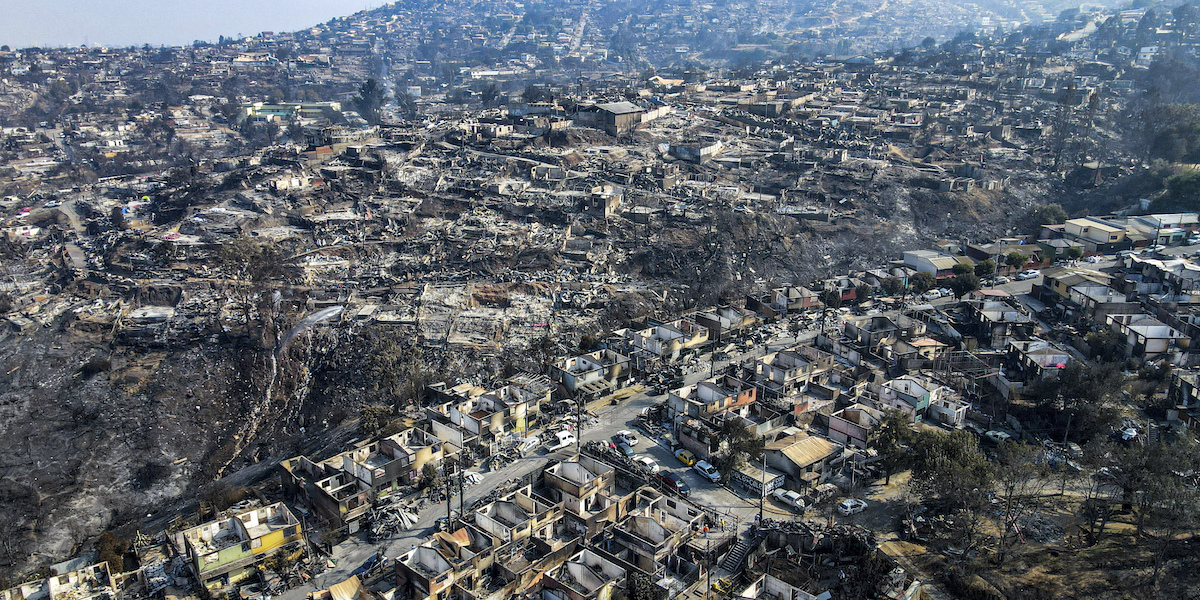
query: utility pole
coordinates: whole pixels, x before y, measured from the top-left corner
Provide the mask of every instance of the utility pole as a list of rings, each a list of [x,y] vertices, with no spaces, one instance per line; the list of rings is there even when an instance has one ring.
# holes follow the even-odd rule
[[[1064,463],[1066,461],[1069,454],[1067,445],[1070,427],[1073,413],[1069,413],[1065,432],[1064,433],[1063,443]],[[1065,486],[1069,467],[1064,464],[1063,474],[1060,490],[1060,495],[1065,495]]]
[[[767,472],[766,473],[765,449],[762,453],[762,478],[760,482],[759,515],[758,523],[760,527],[765,516],[764,513],[764,506],[766,490]]]
[[[465,497],[464,490],[463,473],[461,469],[458,472],[457,482],[458,480],[458,491],[460,498],[460,519],[464,518],[465,514],[464,505]]]
[[[576,439],[576,461],[580,460],[581,456],[581,442],[583,427],[582,402],[582,398],[580,397],[575,399],[576,407],[576,414],[577,418],[575,435]]]
[[[706,549],[705,562],[707,566],[706,571],[706,583],[705,596],[706,600],[710,597],[711,591],[711,569],[712,565],[711,548],[711,538],[708,537],[708,527],[704,526],[703,531],[706,541]]]

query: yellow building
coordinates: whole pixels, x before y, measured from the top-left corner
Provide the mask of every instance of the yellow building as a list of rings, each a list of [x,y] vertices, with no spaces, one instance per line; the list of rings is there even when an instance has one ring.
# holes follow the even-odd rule
[[[303,551],[301,524],[283,503],[276,503],[203,524],[182,533],[184,551],[200,582],[211,590],[237,583],[252,575],[258,563],[277,553],[299,554]]]
[[[1126,228],[1095,218],[1086,217],[1082,218],[1066,220],[1063,231],[1066,237],[1082,242],[1086,245],[1090,244],[1089,250],[1095,250],[1097,246],[1103,247],[1107,244],[1118,244],[1124,241],[1126,237]]]

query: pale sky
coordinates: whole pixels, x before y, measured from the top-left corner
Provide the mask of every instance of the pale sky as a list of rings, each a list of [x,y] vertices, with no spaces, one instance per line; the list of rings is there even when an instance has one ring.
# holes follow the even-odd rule
[[[149,44],[154,45],[184,45],[198,39],[215,42],[219,36],[253,35],[263,31],[285,32],[304,28],[387,3],[382,0],[0,0],[0,45],[8,45],[14,49],[33,46],[100,45],[120,46]]]

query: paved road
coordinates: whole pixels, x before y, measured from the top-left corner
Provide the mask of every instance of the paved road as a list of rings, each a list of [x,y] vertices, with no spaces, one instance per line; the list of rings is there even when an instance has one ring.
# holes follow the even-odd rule
[[[373,544],[366,542],[365,531],[351,537],[334,548],[333,556],[337,563],[335,567],[327,570],[305,585],[290,590],[278,597],[282,600],[304,600],[309,593],[326,588],[349,577],[350,573],[376,552],[382,551],[385,557],[393,558],[407,551],[433,533],[436,520],[446,515],[447,507],[445,503],[429,504],[418,513],[418,521],[413,529],[401,532],[394,538]],[[540,471],[551,460],[566,460],[574,457],[574,447],[547,455],[541,450],[525,458],[517,460],[497,471],[487,472],[470,469],[482,475],[482,482],[466,489],[463,505],[469,507],[476,501],[509,480],[521,478]],[[606,439],[622,428],[630,428],[641,409],[653,404],[656,399],[640,394],[598,413],[599,424],[584,431],[582,441]],[[456,496],[452,501],[451,508],[458,510],[459,500]],[[649,440],[642,443],[649,446]]]

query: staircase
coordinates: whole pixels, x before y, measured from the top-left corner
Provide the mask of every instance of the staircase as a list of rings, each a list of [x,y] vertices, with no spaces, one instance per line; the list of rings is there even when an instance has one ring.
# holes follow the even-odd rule
[[[723,561],[720,565],[721,568],[732,573],[738,573],[744,567],[744,560],[751,547],[745,540],[738,540],[737,544],[726,555]]]

